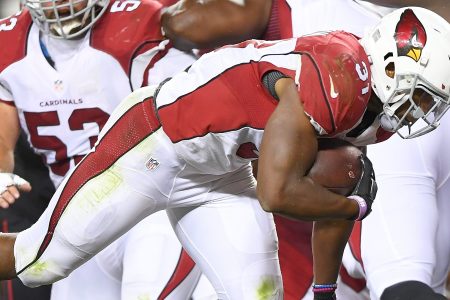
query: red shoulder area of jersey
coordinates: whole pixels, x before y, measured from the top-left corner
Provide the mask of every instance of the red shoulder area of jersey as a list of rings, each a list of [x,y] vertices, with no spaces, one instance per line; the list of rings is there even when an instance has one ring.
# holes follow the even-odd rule
[[[391,132],[387,131],[380,127],[377,131],[376,134],[376,143],[377,143],[385,141],[391,137],[394,133],[395,132]]]
[[[365,111],[371,94],[369,61],[367,55],[355,36],[348,33],[338,31],[322,35],[301,37],[297,39],[296,50],[302,53],[299,90],[301,99],[304,104],[305,110],[318,124],[324,128],[330,136],[352,128],[359,122]]]
[[[27,37],[32,24],[32,21],[28,11],[24,10],[10,17],[0,20],[0,72],[15,62],[20,60],[25,57],[27,49]]]
[[[92,30],[90,43],[93,48],[108,53],[119,61],[125,72],[129,73],[131,61],[136,56],[156,46],[164,39],[161,32],[160,19],[160,11],[162,7],[160,2],[152,0],[117,0],[111,2],[106,12],[95,25]]]
[[[265,32],[262,37],[263,40],[277,40],[281,39],[292,38],[293,35],[292,30],[292,19],[291,8],[286,0],[273,0],[272,3],[271,12],[268,24]]]
[[[167,7],[172,5],[178,2],[178,0],[155,0],[161,3],[164,7]]]

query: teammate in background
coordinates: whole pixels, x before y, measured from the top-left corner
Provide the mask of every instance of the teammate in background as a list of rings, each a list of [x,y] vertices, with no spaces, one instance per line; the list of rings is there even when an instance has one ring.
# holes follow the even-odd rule
[[[368,152],[374,164],[379,190],[371,216],[355,226],[350,243],[351,249],[347,246],[343,262],[350,274],[360,277],[365,276],[371,297],[358,299],[405,300],[446,300],[444,294],[450,257],[450,219],[448,215],[450,208],[448,197],[450,190],[450,164],[445,154],[450,150],[449,136],[450,116],[446,115],[441,121],[441,126],[430,134],[412,140],[404,141],[399,137],[394,137],[385,143],[368,147]],[[354,257],[362,259],[364,268],[355,262]],[[394,153],[401,153],[401,155],[388,155]]]
[[[364,1],[342,0],[302,0],[292,1],[280,0],[272,1],[271,9],[267,7],[268,1],[249,0],[239,4],[233,1],[220,0],[200,2],[186,0],[165,10],[162,17],[163,28],[167,36],[173,40],[175,46],[185,49],[221,46],[221,38],[225,38],[230,42],[237,42],[242,39],[259,37],[265,39],[277,39],[308,34],[320,30],[343,29],[361,37],[367,27],[371,26],[394,7],[408,6],[422,6],[437,12],[445,18],[450,21],[450,12],[448,1],[442,0],[376,0]],[[312,280],[307,276],[299,277],[299,268],[305,273],[310,272],[308,261],[311,255],[308,250],[309,236],[308,225],[294,222],[280,216],[275,216],[280,242],[280,259],[284,282],[286,299],[298,299],[303,297]],[[215,12],[221,12],[213,18],[207,18],[208,26],[197,26],[200,19],[204,25],[205,20],[202,15],[210,15]],[[295,265],[295,261],[302,261],[301,265]],[[350,299],[348,294],[344,293],[345,299]],[[298,244],[300,239],[305,245]],[[232,27],[234,30],[225,30]],[[309,300],[309,295],[304,298]]]
[[[0,209],[1,232],[18,232],[26,229],[36,222],[47,206],[48,203],[55,191],[55,187],[49,177],[48,170],[41,157],[36,154],[31,148],[27,140],[26,135],[22,131],[16,145],[14,153],[14,174],[26,177],[33,187],[31,191],[21,195],[22,200],[17,202],[12,209]],[[16,279],[5,281],[1,283],[0,292],[0,300],[26,299],[41,300],[49,300],[51,291],[51,285],[43,286],[36,289],[27,288],[17,277]]]
[[[106,122],[110,114],[123,98],[133,90],[149,83],[158,83],[176,71],[180,71],[195,61],[192,57],[177,50],[169,48],[161,35],[159,16],[161,5],[154,1],[73,1],[28,0],[23,3],[27,8],[13,17],[0,21],[0,39],[3,45],[0,51],[0,113],[5,126],[0,127],[0,160],[2,187],[0,205],[5,208],[15,201],[20,191],[25,191],[30,188],[23,179],[11,173],[13,169],[13,151],[21,125],[35,151],[45,157],[55,186],[59,185],[63,177],[93,146],[99,132]],[[155,297],[187,299],[199,275],[198,268],[193,269],[193,263],[182,250],[165,213],[162,212],[144,220],[128,233],[66,279],[54,285],[51,299],[121,299],[151,296]],[[180,277],[172,276],[177,267],[184,267],[184,273],[177,273]],[[88,209],[92,203],[85,203],[84,209]]]
[[[29,192],[22,194],[23,201],[17,202],[13,209],[2,209],[0,206],[0,223],[2,232],[16,232],[24,230],[37,221],[39,217],[45,209],[55,190],[54,186],[49,177],[48,170],[43,162],[41,157],[35,154],[28,144],[25,134],[21,133],[16,146],[14,154],[14,173],[22,177],[26,177],[34,188]],[[50,299],[51,285],[43,286],[36,289],[32,289],[23,285],[19,279],[15,279],[2,282],[0,286],[0,300],[6,300],[23,299],[46,300]],[[9,16],[19,10],[19,0],[13,1],[0,1],[0,18],[4,18]]]
[[[280,299],[282,289],[276,254],[276,238],[270,214],[264,214],[256,203],[255,187],[249,162],[259,158],[258,187],[259,199],[264,210],[286,214],[296,218],[319,220],[362,219],[369,213],[376,190],[370,160],[363,158],[365,168],[360,183],[350,198],[331,193],[305,176],[315,159],[318,138],[337,137],[361,146],[382,141],[399,131],[407,139],[432,131],[449,106],[450,64],[448,57],[449,30],[445,21],[430,11],[416,8],[398,10],[382,19],[381,23],[361,40],[362,47],[353,35],[339,32],[269,43],[251,41],[222,49],[202,57],[186,72],[180,73],[158,87],[144,88],[128,96],[109,120],[93,149],[69,175],[58,189],[43,217],[28,230],[17,235],[5,234],[1,236],[1,279],[17,275],[27,284],[33,286],[60,279],[147,215],[166,208],[184,246],[214,285],[220,298],[245,299],[259,298]],[[315,298],[332,300],[341,256],[328,254],[329,249],[335,250],[347,241],[320,231],[316,233],[316,275]],[[413,36],[409,21],[427,35]],[[85,202],[94,205],[85,209]]]
[[[184,0],[164,9],[162,16],[162,24],[165,35],[173,41],[175,47],[185,50],[215,48],[226,44],[235,43],[248,39],[259,38],[266,40],[275,40],[299,36],[312,33],[321,30],[346,30],[362,37],[365,29],[369,29],[378,22],[381,17],[395,8],[410,6],[424,7],[437,13],[446,19],[450,21],[450,12],[448,1],[444,0],[303,0],[296,1],[290,0],[246,0],[241,1],[219,0],[204,1]],[[207,21],[208,26],[198,26],[203,24]],[[215,16],[210,18],[204,16]]]

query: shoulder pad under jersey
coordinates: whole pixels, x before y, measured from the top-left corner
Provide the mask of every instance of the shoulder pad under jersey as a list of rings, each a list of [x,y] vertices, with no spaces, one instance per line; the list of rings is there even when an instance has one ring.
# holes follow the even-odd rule
[[[90,43],[93,48],[103,51],[118,59],[125,71],[128,71],[130,66],[130,57],[134,57],[147,50],[150,44],[153,47],[164,39],[162,35],[160,23],[160,12],[162,5],[158,1],[152,0],[117,0],[111,2],[106,12],[94,26],[92,30]]]
[[[302,62],[300,74],[300,97],[304,103],[305,111],[330,135],[334,135],[353,127],[359,122],[365,111],[371,94],[370,79],[370,71],[368,58],[363,48],[355,37],[351,34],[337,31],[326,34],[302,37],[297,40],[296,50],[302,54]]]

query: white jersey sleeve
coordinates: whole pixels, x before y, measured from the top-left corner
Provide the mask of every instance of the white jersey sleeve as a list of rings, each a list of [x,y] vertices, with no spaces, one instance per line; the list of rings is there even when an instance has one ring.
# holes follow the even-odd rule
[[[13,97],[12,96],[9,90],[7,82],[2,82],[0,79],[0,103],[5,103],[10,105],[14,105]]]

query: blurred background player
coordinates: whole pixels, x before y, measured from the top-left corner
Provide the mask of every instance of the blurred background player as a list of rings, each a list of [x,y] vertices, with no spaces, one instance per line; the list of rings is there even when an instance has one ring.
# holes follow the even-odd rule
[[[22,194],[23,201],[17,202],[13,209],[0,209],[0,221],[1,227],[0,231],[5,232],[12,232],[26,229],[34,223],[45,209],[55,189],[53,184],[49,177],[48,170],[42,160],[30,147],[24,132],[21,132],[15,148],[14,157],[14,173],[22,177],[26,177],[33,187],[30,192]],[[0,283],[0,300],[25,299],[47,300],[50,298],[51,286],[43,286],[36,289],[31,289],[23,285],[19,279],[4,281]],[[5,18],[14,14],[19,10],[19,0],[6,0],[0,2],[0,19]],[[8,126],[4,124],[1,126]]]
[[[369,146],[367,151],[373,161],[379,189],[371,216],[355,226],[351,241],[352,248],[347,247],[344,259],[344,264],[352,275],[366,278],[371,297],[362,297],[353,299],[392,300],[446,300],[444,294],[450,257],[450,202],[448,198],[450,191],[450,164],[446,155],[450,150],[449,136],[450,119],[447,115],[441,120],[441,126],[430,134],[411,140],[403,140],[397,135],[382,145]],[[355,264],[354,257],[362,259],[362,265]]]
[[[158,83],[176,71],[182,70],[193,62],[193,57],[168,47],[160,32],[159,17],[160,3],[152,1],[62,1],[30,0],[24,2],[26,9],[20,13],[0,22],[0,39],[4,41],[0,56],[1,68],[0,112],[6,125],[1,127],[0,134],[2,148],[0,159],[3,191],[0,200],[2,207],[7,207],[19,196],[16,186],[22,191],[29,190],[28,184],[13,174],[13,152],[21,125],[24,130],[35,151],[45,157],[54,185],[58,186],[64,175],[89,151],[110,114],[120,101],[134,89],[150,83]],[[200,274],[181,247],[164,212],[145,220],[123,237],[66,279],[53,287],[52,299],[122,299],[151,296],[172,299],[183,299],[188,298]],[[176,277],[171,275],[182,268]]]

